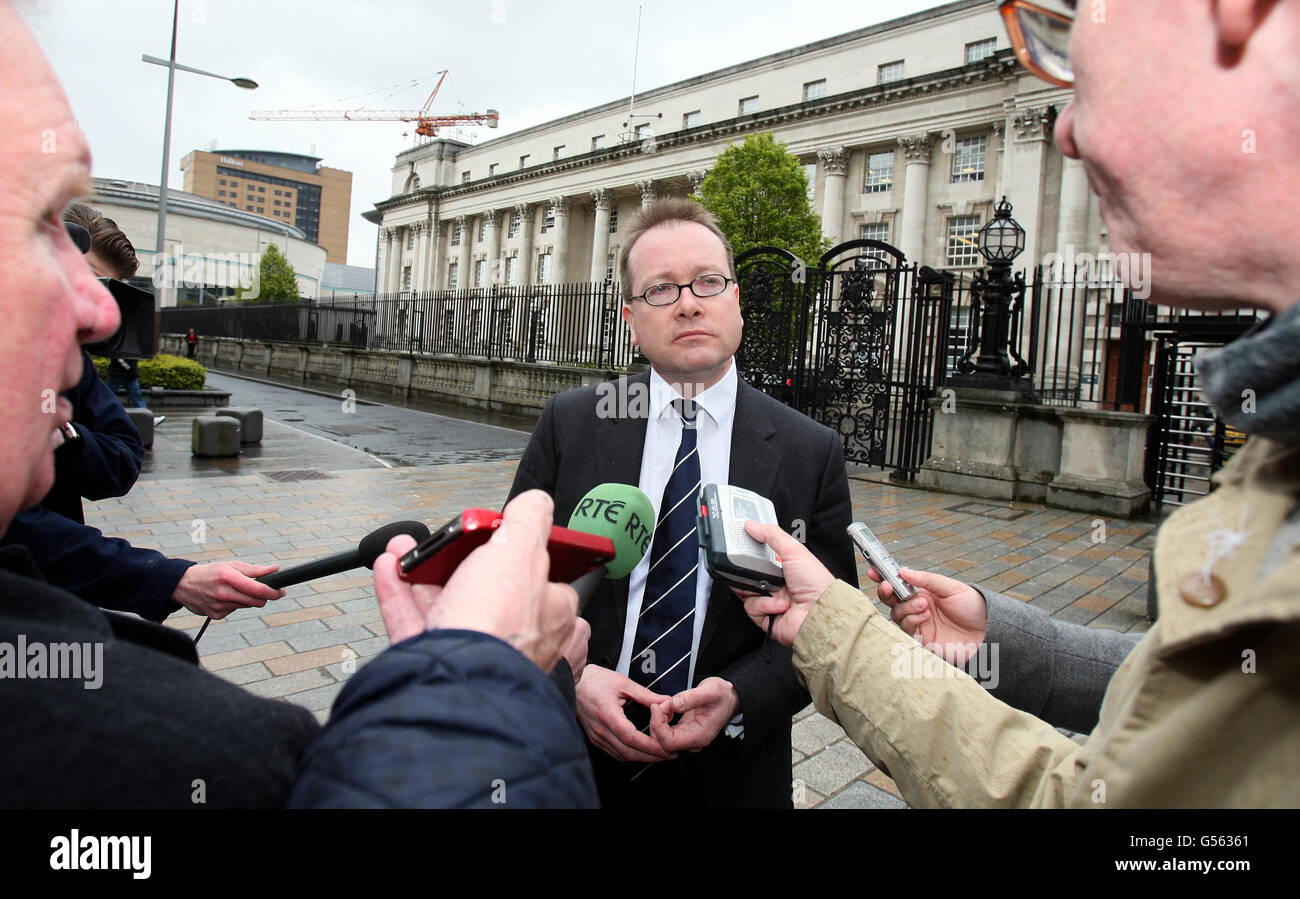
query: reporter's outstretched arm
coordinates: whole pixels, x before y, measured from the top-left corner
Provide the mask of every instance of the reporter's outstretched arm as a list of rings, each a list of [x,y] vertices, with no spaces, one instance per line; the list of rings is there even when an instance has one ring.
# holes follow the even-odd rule
[[[309,750],[289,804],[297,806],[527,807],[596,807],[597,798],[586,747],[573,714],[545,673],[560,657],[574,625],[578,597],[568,585],[546,583],[549,561],[545,549],[553,508],[549,496],[530,490],[506,505],[503,524],[490,541],[467,558],[444,587],[407,584],[398,577],[397,559],[415,543],[408,537],[396,537],[375,564],[376,591],[393,646],[354,674],[336,700],[329,724]]]
[[[835,580],[805,548],[776,527],[748,524],[748,533],[772,546],[782,558],[787,583],[777,596],[746,598],[746,611],[755,620],[768,613],[778,614],[772,634],[783,642],[792,639],[795,665],[820,712],[840,724],[870,759],[894,778],[909,805],[925,807],[1063,806],[1075,791],[1079,775],[1073,761],[1080,747],[1043,721],[994,699],[969,677],[953,669],[875,611],[864,593]]]

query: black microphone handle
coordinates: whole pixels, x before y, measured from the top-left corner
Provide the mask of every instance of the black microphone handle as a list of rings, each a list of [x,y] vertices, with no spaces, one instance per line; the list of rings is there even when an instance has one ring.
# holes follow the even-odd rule
[[[595,569],[579,577],[570,584],[577,592],[579,601],[578,616],[582,616],[588,603],[606,576],[608,570],[606,565],[600,565]]]
[[[362,567],[364,563],[357,547],[322,559],[302,564],[254,579],[268,586],[278,589],[316,579]]]

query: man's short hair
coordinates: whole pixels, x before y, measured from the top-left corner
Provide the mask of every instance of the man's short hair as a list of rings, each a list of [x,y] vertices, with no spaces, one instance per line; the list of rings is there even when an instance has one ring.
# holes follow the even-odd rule
[[[683,198],[671,197],[658,200],[642,208],[632,217],[628,236],[620,254],[620,283],[625,304],[630,302],[632,283],[628,265],[631,252],[637,241],[648,231],[665,223],[684,222],[700,224],[716,235],[723,245],[727,261],[727,275],[735,280],[735,272],[732,246],[718,225],[715,216],[698,202]]]
[[[139,260],[132,244],[114,221],[102,215],[99,211],[80,202],[72,202],[63,214],[64,221],[81,225],[89,232],[91,239],[91,250],[98,254],[114,271],[119,280],[126,281],[134,276],[139,266]]]

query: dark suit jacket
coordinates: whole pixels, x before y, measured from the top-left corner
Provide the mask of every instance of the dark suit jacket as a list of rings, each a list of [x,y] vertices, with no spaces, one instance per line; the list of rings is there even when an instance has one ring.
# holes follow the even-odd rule
[[[764,648],[764,633],[745,616],[742,602],[728,589],[715,582],[702,632],[692,685],[714,675],[730,681],[739,694],[744,718],[744,737],[740,740],[721,735],[697,757],[683,758],[691,784],[678,797],[710,806],[791,807],[791,717],[811,700],[796,678],[789,651],[772,642]],[[795,533],[802,527],[807,545],[835,576],[857,586],[853,547],[846,533],[852,514],[841,443],[832,431],[739,380],[731,446],[729,482],[772,499],[781,527]],[[637,485],[646,431],[645,417],[598,417],[595,386],[560,393],[548,401],[520,463],[510,496],[538,487],[555,498],[555,522],[566,524],[576,504],[591,487],[609,482]],[[617,665],[626,619],[628,579],[605,581],[584,610],[591,629],[589,663],[612,669]],[[619,763],[593,747],[593,762],[603,801],[609,804],[621,785],[644,766]],[[618,390],[649,390],[649,371],[631,378]]]

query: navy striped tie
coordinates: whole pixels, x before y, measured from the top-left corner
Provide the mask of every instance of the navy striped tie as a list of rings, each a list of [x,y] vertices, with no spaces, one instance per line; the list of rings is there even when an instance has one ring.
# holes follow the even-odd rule
[[[656,693],[671,696],[688,688],[696,602],[699,549],[696,537],[696,500],[701,480],[696,427],[696,407],[694,401],[678,399],[674,404],[683,421],[681,437],[672,472],[665,488],[651,548],[650,563],[634,640],[628,677]]]

